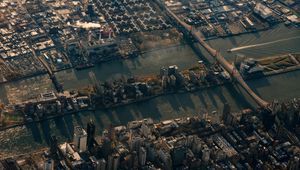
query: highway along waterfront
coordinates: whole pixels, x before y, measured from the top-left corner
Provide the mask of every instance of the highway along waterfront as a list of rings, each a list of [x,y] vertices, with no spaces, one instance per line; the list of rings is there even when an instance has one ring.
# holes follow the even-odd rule
[[[151,117],[157,120],[168,119],[187,115],[198,114],[202,114],[207,111],[211,114],[214,111],[221,111],[224,103],[229,103],[234,111],[250,107],[255,105],[252,99],[243,97],[245,93],[241,88],[237,88],[230,85],[208,89],[191,94],[190,93],[162,96],[145,102],[137,103],[112,109],[80,113],[53,120],[46,121],[42,123],[30,126],[19,127],[0,132],[0,153],[6,156],[33,150],[34,149],[46,146],[50,135],[55,134],[61,142],[66,139],[72,139],[73,129],[76,125],[85,125],[90,119],[94,119],[97,127],[97,133],[100,133],[100,129],[108,127],[112,123],[116,125],[121,124],[126,124],[128,121],[145,117]],[[188,45],[183,45],[160,50],[152,51],[136,58],[128,60],[105,63],[89,69],[79,71],[73,70],[66,70],[56,73],[58,81],[63,84],[65,90],[75,89],[90,84],[91,82],[88,75],[90,71],[94,72],[97,78],[102,81],[119,77],[123,75],[141,75],[158,74],[161,66],[167,66],[176,64],[182,70],[190,67],[197,62],[199,58]],[[300,39],[293,39],[268,46],[262,46],[240,50],[230,53],[227,52],[228,49],[248,45],[268,42],[300,35],[299,29],[290,29],[282,25],[271,30],[252,34],[248,34],[222,39],[218,39],[207,41],[214,49],[219,49],[228,60],[234,61],[236,53],[255,58],[260,58],[279,54],[295,52],[300,52]],[[275,99],[283,100],[296,97],[300,97],[300,71],[296,71],[265,78],[247,81],[248,85],[263,98],[268,101]],[[0,85],[0,97],[3,102],[7,102],[17,100],[19,96],[26,96],[26,97],[46,91],[55,90],[47,75],[32,78]],[[22,94],[22,90],[18,91],[16,89],[26,89],[30,88],[34,91],[30,94]],[[202,49],[203,55],[208,55],[204,49]],[[9,95],[6,95],[11,92],[16,92]]]

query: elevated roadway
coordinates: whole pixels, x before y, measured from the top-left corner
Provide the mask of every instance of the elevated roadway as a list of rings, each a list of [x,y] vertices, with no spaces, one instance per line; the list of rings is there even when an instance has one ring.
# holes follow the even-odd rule
[[[30,44],[30,46],[31,50],[36,59],[38,59],[47,71],[48,74],[50,78],[51,79],[54,86],[58,93],[59,92],[63,92],[64,90],[63,91],[63,86],[59,83],[54,73],[47,63],[46,61],[45,61],[41,58],[37,56],[35,51],[31,46]]]
[[[204,40],[201,35],[199,31],[194,30],[193,27],[180,20],[177,15],[176,15],[170,10],[166,7],[164,6],[164,8],[168,15],[177,22],[177,24],[183,28],[185,32],[190,34],[195,40],[200,43],[200,45],[204,47],[210,55],[214,57],[219,63],[230,75],[232,79],[233,79],[240,84],[240,85],[252,98],[260,107],[266,107],[270,104],[264,100],[255,93],[246,83],[242,77],[233,64],[229,63],[218,51],[213,48],[207,43]],[[161,4],[160,4],[161,8],[163,5]]]

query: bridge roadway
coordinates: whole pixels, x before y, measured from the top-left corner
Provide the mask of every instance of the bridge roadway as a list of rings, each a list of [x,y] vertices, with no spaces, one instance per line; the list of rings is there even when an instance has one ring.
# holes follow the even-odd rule
[[[269,103],[265,101],[256,94],[246,83],[242,77],[233,64],[231,64],[216,50],[212,48],[209,44],[205,42],[201,36],[200,32],[193,30],[193,27],[180,20],[173,12],[166,7],[164,7],[170,16],[171,17],[177,21],[177,23],[193,36],[210,54],[210,55],[214,57],[225,70],[230,74],[232,78],[238,82],[241,86],[252,98],[260,107],[266,107],[270,104]]]
[[[64,90],[63,91],[63,86],[59,83],[55,75],[52,70],[46,62],[47,61],[45,61],[41,58],[37,56],[35,50],[30,46],[32,52],[36,59],[38,59],[47,71],[48,74],[50,78],[51,79],[54,86],[58,93],[59,92],[63,92]]]

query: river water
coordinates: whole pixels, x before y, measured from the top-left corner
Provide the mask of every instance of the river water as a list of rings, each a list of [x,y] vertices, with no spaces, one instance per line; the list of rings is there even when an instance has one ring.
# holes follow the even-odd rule
[[[133,104],[113,109],[103,110],[75,114],[29,126],[19,127],[0,132],[0,157],[27,152],[46,146],[50,135],[56,135],[60,141],[71,140],[74,126],[85,126],[90,119],[94,120],[97,128],[97,134],[100,134],[101,129],[108,127],[111,124],[117,125],[126,124],[128,121],[150,117],[156,120],[163,120],[178,117],[199,114],[206,112],[210,113],[215,110],[221,112],[224,103],[229,103],[233,111],[256,106],[250,97],[237,85],[227,85],[208,89],[194,93],[176,94],[163,96],[147,101]],[[158,74],[161,66],[166,66],[176,64],[181,69],[188,68],[197,63],[200,58],[196,55],[190,47],[186,45],[176,47],[172,47],[143,54],[142,56],[133,59],[102,64],[90,69],[78,71],[72,70],[66,70],[55,74],[63,84],[65,89],[74,89],[84,86],[91,84],[88,74],[90,71],[94,72],[98,80],[103,81],[120,77],[122,76]],[[231,53],[226,52],[228,49],[236,47],[271,42],[280,39],[285,39],[300,36],[300,29],[288,29],[282,25],[272,30],[253,34],[248,34],[222,39],[209,40],[209,43],[223,54],[229,60],[233,61],[236,54],[242,54],[250,57],[257,58],[274,55],[293,52],[300,52],[300,39],[293,39],[269,45],[245,49]],[[284,100],[296,97],[300,97],[300,71],[287,73],[255,80],[248,81],[249,86],[267,101],[272,101],[273,99]],[[18,89],[24,89],[29,88],[32,83],[37,84],[34,88],[34,93],[53,90],[53,86],[47,81],[48,77],[45,75],[38,78],[28,79],[11,83],[0,85],[0,99],[3,102],[8,102],[15,98],[18,93],[12,96],[6,93],[12,93]],[[201,49],[202,55],[213,61],[208,55],[204,49]]]

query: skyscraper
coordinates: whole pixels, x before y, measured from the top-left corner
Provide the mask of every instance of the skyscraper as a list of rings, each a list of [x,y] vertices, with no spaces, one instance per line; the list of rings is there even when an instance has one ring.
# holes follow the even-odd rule
[[[89,150],[93,147],[95,132],[95,126],[93,121],[91,119],[90,121],[87,125],[87,146]]]
[[[58,145],[56,136],[51,136],[50,139],[50,152],[53,157],[57,156]]]
[[[73,140],[75,148],[78,152],[85,152],[87,149],[87,134],[85,130],[79,126],[76,126],[74,130],[74,136]]]

